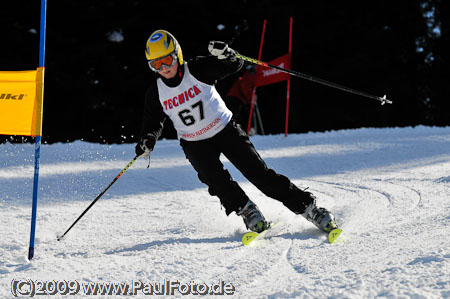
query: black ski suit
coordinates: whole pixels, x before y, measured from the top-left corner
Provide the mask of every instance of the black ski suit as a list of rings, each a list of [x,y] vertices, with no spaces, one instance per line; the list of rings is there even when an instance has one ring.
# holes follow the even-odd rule
[[[196,171],[200,180],[208,186],[208,190],[211,195],[218,196],[227,214],[239,211],[247,202],[249,198],[242,189],[232,178],[219,159],[221,153],[253,184],[266,195],[280,201],[294,213],[301,214],[305,211],[306,206],[316,201],[310,192],[303,191],[296,187],[287,177],[277,173],[273,170],[269,169],[256,150],[246,134],[236,122],[232,119],[222,130],[213,136],[204,140],[190,141],[180,138],[180,143],[186,156]],[[209,85],[214,85],[216,81],[240,70],[243,61],[229,58],[220,60],[213,56],[205,56],[188,61],[189,70],[192,76],[198,80]],[[150,135],[158,139],[162,132],[164,122],[167,117],[159,100],[158,89],[156,80],[148,88],[145,99],[143,123],[141,133],[142,137]],[[178,74],[172,79],[161,78],[164,83],[171,88],[179,85],[184,75],[184,64],[178,67]]]

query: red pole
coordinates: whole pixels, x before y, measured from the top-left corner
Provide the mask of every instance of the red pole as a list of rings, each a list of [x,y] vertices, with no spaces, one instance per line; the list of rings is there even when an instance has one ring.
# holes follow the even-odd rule
[[[290,75],[287,81],[287,93],[286,110],[285,129],[285,137],[287,137],[288,133],[288,126],[289,112],[290,92],[290,77],[291,79]],[[288,53],[289,61],[291,64],[292,46],[292,35],[293,23],[293,19],[291,16],[290,20],[289,39],[289,51]]]
[[[256,88],[254,85],[252,92],[251,105],[250,110],[248,123],[247,134],[249,134],[251,126],[252,114],[253,113],[255,98]],[[261,60],[263,43],[264,41],[265,31],[267,20],[264,20],[262,33],[261,37],[259,53],[258,58],[258,60]]]

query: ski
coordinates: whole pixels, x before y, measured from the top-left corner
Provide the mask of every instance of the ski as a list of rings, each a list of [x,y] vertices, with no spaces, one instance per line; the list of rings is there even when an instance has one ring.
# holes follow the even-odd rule
[[[260,233],[254,232],[249,232],[245,233],[242,237],[242,242],[244,246],[249,246],[253,245],[256,241],[260,240],[266,237],[266,236],[269,232],[273,232],[274,227],[278,226],[281,223],[271,223],[271,225],[265,230]],[[328,234],[327,238],[329,243],[331,244],[335,242],[342,232],[342,229],[337,228],[333,228]]]
[[[279,225],[281,223],[279,222],[275,223],[271,223],[269,227],[265,230],[259,233],[255,232],[249,232],[245,233],[242,237],[242,241],[243,245],[247,246],[251,246],[255,241],[263,239],[269,231],[273,231],[273,228]]]
[[[331,244],[335,242],[335,241],[339,236],[342,232],[342,229],[336,228],[332,230],[328,233],[328,240],[330,244],[331,242]]]

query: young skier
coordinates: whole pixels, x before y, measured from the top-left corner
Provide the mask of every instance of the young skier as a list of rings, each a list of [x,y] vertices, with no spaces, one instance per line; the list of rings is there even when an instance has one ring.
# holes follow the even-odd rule
[[[174,36],[165,30],[156,30],[148,39],[145,52],[150,69],[158,74],[158,79],[151,83],[145,96],[144,114],[140,140],[136,146],[136,155],[142,157],[149,156],[162,132],[163,125],[167,117],[172,121],[182,148],[186,156],[196,171],[201,182],[207,184],[210,195],[218,197],[227,215],[235,212],[242,217],[247,228],[258,233],[268,228],[270,224],[264,217],[258,208],[232,178],[219,159],[221,153],[252,183],[267,196],[280,201],[295,214],[300,214],[323,231],[328,232],[337,227],[334,216],[324,208],[317,207],[315,197],[309,192],[303,191],[296,187],[288,178],[269,169],[256,150],[246,134],[233,119],[232,115],[214,86],[217,81],[240,70],[244,62],[234,57],[235,51],[225,43],[217,41],[211,41],[208,46],[211,56],[197,57],[188,61],[184,61],[181,48]]]

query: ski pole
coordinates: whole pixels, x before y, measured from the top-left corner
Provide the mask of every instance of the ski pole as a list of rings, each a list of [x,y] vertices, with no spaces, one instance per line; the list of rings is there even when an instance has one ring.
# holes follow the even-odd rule
[[[128,164],[113,180],[93,201],[83,212],[67,230],[62,235],[58,236],[57,237],[57,241],[60,241],[73,227],[86,213],[96,202],[99,199],[103,196],[106,192],[122,175],[122,174],[126,172],[131,165],[135,162],[138,157],[139,156],[135,156],[132,161],[128,163]]]
[[[392,104],[392,101],[388,100],[385,95],[382,97],[377,96],[364,92],[360,91],[347,87],[331,82],[302,73],[296,71],[285,69],[281,67],[264,62],[260,61],[256,59],[245,56],[238,53],[234,53],[236,57],[243,60],[254,64],[276,69],[294,76],[298,77],[317,83],[341,90],[358,95],[377,100],[381,102],[381,105],[387,104]]]

